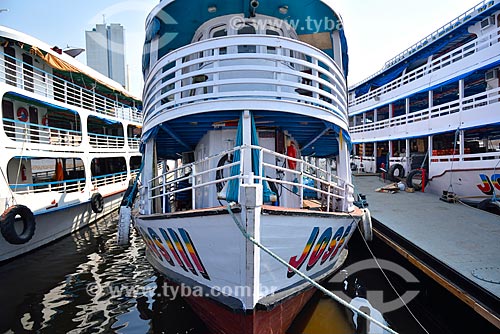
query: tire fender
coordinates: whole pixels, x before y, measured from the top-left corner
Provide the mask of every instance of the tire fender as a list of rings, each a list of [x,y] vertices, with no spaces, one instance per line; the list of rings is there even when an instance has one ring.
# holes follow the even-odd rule
[[[90,202],[91,204],[92,211],[95,213],[100,213],[103,211],[104,207],[104,201],[102,196],[100,193],[96,192],[97,193],[92,194]]]
[[[3,212],[3,213],[0,217],[0,225],[1,233],[8,243],[19,245],[26,243],[33,238],[36,226],[35,218],[33,212],[27,207],[23,205],[13,205]],[[19,218],[23,223],[23,229],[20,233],[16,230],[15,225]]]

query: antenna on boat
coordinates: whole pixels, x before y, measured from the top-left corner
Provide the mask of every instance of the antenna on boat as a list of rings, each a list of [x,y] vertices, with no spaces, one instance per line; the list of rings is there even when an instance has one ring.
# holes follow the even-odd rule
[[[259,5],[259,2],[257,0],[253,0],[251,1],[250,2],[250,17],[255,17],[256,13],[256,10]]]

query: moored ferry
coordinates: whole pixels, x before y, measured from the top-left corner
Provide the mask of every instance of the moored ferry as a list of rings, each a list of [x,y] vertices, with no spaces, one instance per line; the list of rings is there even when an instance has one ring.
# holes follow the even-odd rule
[[[141,101],[125,90],[122,86],[79,62],[58,48],[50,46],[30,36],[0,25],[0,96],[1,100],[0,145],[2,156],[0,163],[0,261],[4,261],[33,250],[85,226],[118,208],[132,175],[137,173],[140,167],[139,139],[141,132]]]
[[[143,157],[139,210],[134,216],[135,226],[148,246],[147,257],[151,264],[171,282],[182,286],[193,293],[184,297],[213,333],[284,333],[315,290],[295,269],[318,283],[334,274],[345,258],[347,244],[358,224],[368,213],[355,207],[349,162],[350,143],[347,114],[347,46],[340,17],[323,1],[180,1],[164,0],[149,14],[143,55],[144,89],[144,127],[141,142]]]
[[[500,189],[500,0],[481,2],[387,62],[382,70],[349,88],[349,115],[350,131],[355,148],[352,168],[358,171],[387,173],[390,179],[397,181],[404,177],[408,186],[433,192],[450,202],[458,200],[473,204],[493,212],[499,212],[500,207],[495,195]]]

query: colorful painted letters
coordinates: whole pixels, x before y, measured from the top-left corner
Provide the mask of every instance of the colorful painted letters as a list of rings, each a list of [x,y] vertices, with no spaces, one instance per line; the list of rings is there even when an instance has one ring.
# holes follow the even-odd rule
[[[320,265],[324,264],[327,260],[332,261],[343,245],[346,238],[351,231],[353,222],[344,230],[343,226],[339,227],[335,233],[332,233],[332,228],[330,227],[324,230],[318,240],[318,237],[320,229],[319,227],[314,227],[310,236],[298,260],[296,256],[291,257],[289,261],[290,265],[299,270],[309,257],[308,263],[306,267],[306,271],[311,270],[318,262],[321,257]],[[288,268],[287,277],[291,279],[296,273]]]

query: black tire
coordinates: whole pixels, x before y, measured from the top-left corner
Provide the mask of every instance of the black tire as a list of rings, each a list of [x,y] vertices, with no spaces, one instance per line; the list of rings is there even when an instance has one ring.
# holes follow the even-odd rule
[[[500,203],[498,202],[494,202],[490,199],[487,199],[482,201],[478,204],[478,208],[485,211],[495,214],[500,215]]]
[[[388,175],[389,180],[396,182],[400,181],[401,177],[402,179],[404,175],[404,167],[400,164],[396,164],[398,163],[391,165],[387,173]]]
[[[95,213],[100,213],[103,211],[104,207],[104,201],[102,195],[99,193],[94,193],[93,195],[92,193],[91,201],[90,199],[92,211]]]
[[[422,184],[423,180],[422,179],[422,171],[417,169],[410,171],[406,179],[406,183],[407,187],[412,188],[413,188],[417,191],[422,189]]]
[[[23,205],[15,205],[8,208],[0,217],[0,224],[1,232],[3,236],[9,243],[17,245],[27,243],[33,236],[35,231],[36,225],[35,218],[31,210],[27,207]],[[16,222],[20,219],[23,223],[23,229],[21,233],[17,233],[15,226]]]
[[[133,203],[135,200],[138,193],[138,186],[136,185],[130,185],[125,192],[122,199],[120,206],[125,206],[132,207]],[[131,198],[131,202],[129,204],[129,197]],[[132,196],[131,194],[132,192]]]

